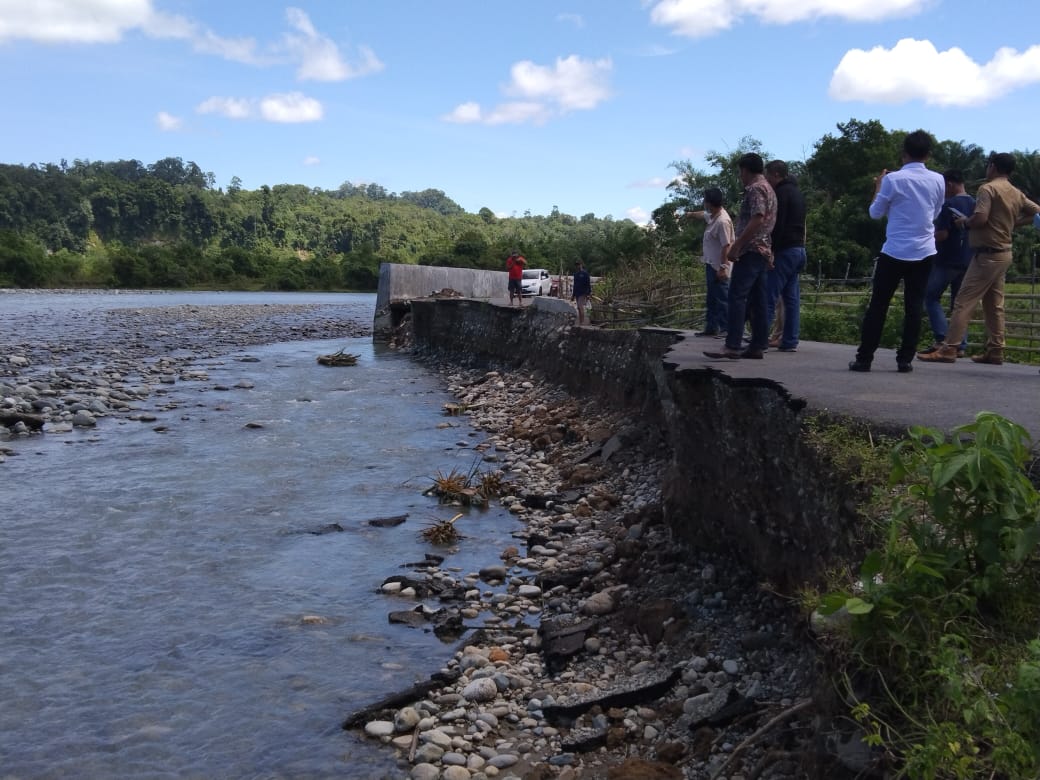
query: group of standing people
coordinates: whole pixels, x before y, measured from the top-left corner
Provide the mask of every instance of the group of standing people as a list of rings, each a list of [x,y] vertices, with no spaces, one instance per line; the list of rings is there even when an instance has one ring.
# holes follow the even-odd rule
[[[1012,263],[1012,236],[1014,229],[1037,219],[1040,208],[1007,180],[1016,164],[1010,153],[992,153],[987,164],[985,181],[974,200],[965,192],[963,176],[957,169],[940,174],[925,167],[932,150],[932,137],[921,129],[906,135],[902,151],[902,166],[896,172],[883,171],[875,180],[875,192],[869,211],[873,219],[888,218],[885,241],[875,269],[870,301],[862,324],[860,346],[848,369],[860,372],[870,371],[890,303],[899,284],[903,282],[904,312],[901,341],[896,354],[897,372],[910,373],[914,358],[927,362],[952,363],[965,356],[968,321],[981,300],[987,337],[983,352],[970,358],[975,363],[1002,365],[1005,347],[1004,278]],[[936,342],[928,349],[917,351],[922,321],[922,309],[926,309]],[[940,300],[947,285],[951,286],[952,314],[947,323]]]
[[[690,217],[707,220],[703,249],[707,287],[706,327],[695,335],[725,338],[724,349],[704,351],[708,357],[723,359],[761,359],[769,347],[785,352],[796,352],[799,341],[800,294],[798,276],[805,266],[805,201],[783,160],[775,160],[766,165],[760,155],[748,152],[738,160],[739,177],[745,189],[736,228],[724,207],[722,191],[713,187],[703,193],[704,209],[688,213]],[[747,347],[742,347],[745,321],[751,324],[751,336]],[[775,337],[770,337],[769,329],[776,319]]]
[[[1033,222],[1040,229],[1040,207],[1007,181],[1015,166],[1014,155],[994,152],[987,161],[986,180],[974,199],[966,192],[963,172],[952,168],[940,174],[925,167],[934,143],[929,133],[918,129],[904,138],[901,168],[878,175],[868,213],[875,219],[887,218],[886,238],[875,264],[870,300],[861,326],[860,345],[848,369],[858,372],[870,371],[892,299],[901,282],[904,289],[904,314],[901,340],[896,352],[897,372],[910,373],[914,359],[949,364],[966,355],[968,322],[977,303],[982,302],[987,337],[983,352],[970,358],[978,364],[1003,364],[1005,344],[1004,278],[1012,262],[1013,229]],[[715,359],[761,359],[768,348],[794,353],[799,343],[800,309],[799,273],[805,268],[806,207],[801,193],[783,161],[764,162],[759,154],[747,153],[738,160],[739,175],[745,189],[735,229],[718,188],[704,190],[703,210],[688,212],[688,217],[707,221],[702,245],[707,285],[705,328],[694,335],[725,338],[724,348],[703,353]],[[925,311],[935,340],[931,347],[917,351]],[[941,297],[950,288],[952,316],[947,321]],[[750,322],[750,338],[744,347],[745,322]]]

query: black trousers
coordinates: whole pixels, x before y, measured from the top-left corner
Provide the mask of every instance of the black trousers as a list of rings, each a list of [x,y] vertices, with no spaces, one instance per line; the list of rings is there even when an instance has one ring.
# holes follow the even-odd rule
[[[904,286],[904,312],[901,343],[897,351],[897,363],[910,363],[915,357],[922,325],[924,296],[934,256],[930,256],[920,261],[902,261],[882,253],[878,258],[874,274],[871,296],[862,325],[860,345],[856,356],[859,361],[871,363],[880,342],[885,321],[891,301],[901,281]]]

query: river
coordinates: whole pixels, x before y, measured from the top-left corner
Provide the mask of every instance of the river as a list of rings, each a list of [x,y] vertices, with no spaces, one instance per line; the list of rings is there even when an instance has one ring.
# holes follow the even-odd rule
[[[454,650],[425,631],[387,624],[387,612],[415,604],[376,593],[383,580],[434,549],[418,536],[421,528],[454,512],[421,495],[435,471],[469,470],[478,460],[471,446],[481,441],[460,419],[443,417],[441,406],[449,399],[436,375],[406,357],[374,346],[369,338],[269,343],[198,361],[211,382],[180,382],[170,389],[155,423],[103,417],[96,428],[5,441],[11,454],[0,468],[0,778],[273,778],[402,776],[388,749],[339,728],[345,714],[440,668]],[[371,320],[374,295],[214,293],[82,294],[36,292],[0,295],[0,348],[28,337],[28,320],[57,338],[75,322],[75,312],[187,304],[318,303],[334,314]],[[499,507],[460,520],[466,536],[444,564],[464,573],[494,561],[519,524]],[[356,367],[320,368],[314,357],[342,348],[360,356]],[[408,513],[408,522],[393,528],[372,527],[368,519]],[[334,523],[345,529],[337,533],[308,533]]]

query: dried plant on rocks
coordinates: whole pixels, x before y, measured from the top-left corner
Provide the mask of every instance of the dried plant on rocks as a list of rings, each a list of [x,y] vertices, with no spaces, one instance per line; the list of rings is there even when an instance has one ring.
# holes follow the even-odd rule
[[[441,503],[455,503],[467,506],[476,504],[486,506],[490,500],[501,494],[503,483],[501,471],[480,472],[478,465],[479,456],[466,474],[454,468],[446,474],[438,470],[432,479],[433,485],[425,491],[424,495],[436,495]]]
[[[503,474],[500,470],[483,472],[479,476],[479,483],[478,494],[487,502],[502,495],[504,484]]]
[[[458,541],[462,536],[454,525],[457,520],[463,516],[461,512],[447,521],[438,521],[428,526],[419,533],[423,539],[434,544],[441,545],[449,545]]]
[[[359,356],[344,352],[344,349],[340,349],[338,352],[325,355],[321,355],[317,357],[317,362],[322,365],[331,366],[351,366],[356,365]]]
[[[468,478],[466,474],[453,468],[446,474],[438,470],[432,479],[434,484],[426,491],[427,495],[436,495],[442,504],[462,500],[468,487]]]

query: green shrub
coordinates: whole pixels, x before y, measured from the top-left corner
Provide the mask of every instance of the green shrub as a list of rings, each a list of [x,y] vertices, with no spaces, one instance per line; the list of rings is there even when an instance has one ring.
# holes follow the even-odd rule
[[[875,703],[855,702],[853,715],[868,725],[869,741],[883,745],[905,761],[901,776],[928,778],[1040,777],[1040,642],[1035,641],[1040,609],[1034,597],[1040,582],[1037,551],[1040,540],[1040,496],[1023,469],[1031,456],[1030,438],[1023,428],[993,413],[981,412],[974,423],[956,428],[949,438],[934,429],[916,428],[893,450],[892,487],[905,487],[886,530],[883,546],[865,557],[856,587],[824,596],[819,610],[826,615],[844,609],[850,616],[851,663],[873,671],[881,695]]]

